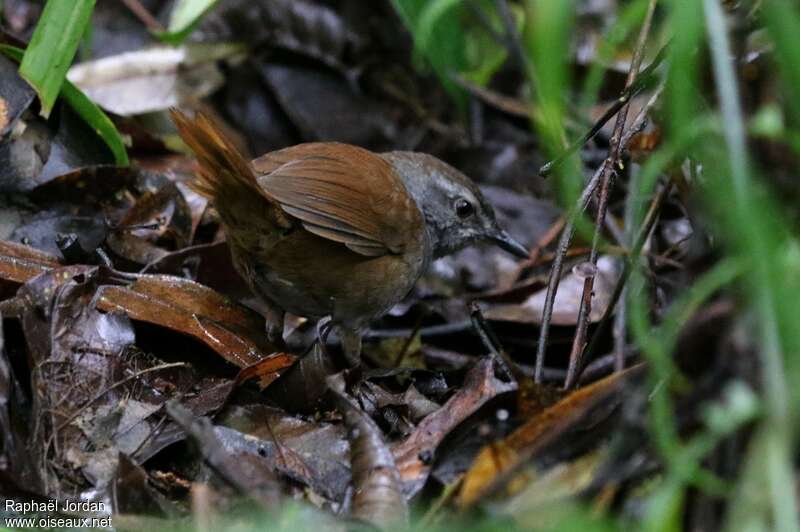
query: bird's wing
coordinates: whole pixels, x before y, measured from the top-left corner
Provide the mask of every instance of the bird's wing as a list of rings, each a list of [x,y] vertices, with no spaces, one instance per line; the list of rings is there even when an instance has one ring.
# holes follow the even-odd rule
[[[355,252],[367,256],[403,253],[416,232],[420,232],[423,227],[422,215],[389,163],[367,150],[346,144],[318,143],[312,145],[302,145],[271,154],[272,160],[262,158],[253,163],[258,170],[270,170],[257,179],[261,187],[278,202],[286,213],[300,220],[306,230],[319,236],[342,243]],[[270,168],[281,161],[286,161],[278,167]]]

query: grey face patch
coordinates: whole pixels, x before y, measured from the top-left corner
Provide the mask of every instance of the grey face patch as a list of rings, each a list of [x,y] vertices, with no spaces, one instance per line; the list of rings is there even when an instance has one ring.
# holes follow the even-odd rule
[[[429,237],[432,244],[433,254],[436,258],[452,253],[478,240],[489,238],[499,231],[492,208],[485,200],[475,183],[451,166],[430,155],[411,152],[392,152],[381,155],[391,163],[400,175],[409,192],[425,216]],[[474,211],[470,216],[464,217],[459,216],[456,202],[460,199],[467,201],[472,205]]]

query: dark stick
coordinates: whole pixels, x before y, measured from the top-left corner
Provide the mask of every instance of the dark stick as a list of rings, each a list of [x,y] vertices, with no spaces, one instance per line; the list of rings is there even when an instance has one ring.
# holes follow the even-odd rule
[[[587,207],[594,192],[600,181],[602,167],[597,170],[584,189],[577,203],[573,209],[563,229],[549,274],[545,303],[543,310],[536,356],[534,377],[535,383],[541,383],[546,349],[555,298],[563,269],[563,264],[574,233],[577,219]]]
[[[585,341],[585,337],[591,311],[591,299],[593,295],[593,286],[597,268],[596,268],[598,252],[599,236],[607,208],[609,192],[612,180],[611,175],[616,172],[607,171],[608,165],[603,165],[602,183],[596,221],[597,225],[595,229],[589,262],[593,266],[592,273],[584,279],[584,285],[577,320],[576,332],[570,354],[569,364],[565,381],[564,389],[570,389],[571,385],[575,383],[576,370]],[[625,123],[624,111],[619,115]]]
[[[455,334],[469,330],[472,324],[470,320],[459,321],[423,327],[418,330],[421,338],[425,338]],[[364,339],[376,339],[406,337],[413,332],[413,328],[401,328],[399,329],[371,329],[365,332]]]
[[[625,103],[617,115],[613,133],[610,140],[609,155],[602,167],[602,183],[599,195],[595,229],[590,257],[591,264],[596,267],[600,237],[608,206],[608,201],[622,150],[622,139],[629,109],[629,105]],[[570,359],[567,374],[564,385],[564,389],[571,389],[576,383],[577,371],[581,364],[581,359],[586,342],[586,338],[591,310],[591,302],[595,275],[590,275],[585,280],[574,340],[570,355]],[[626,88],[631,87],[635,84],[644,54],[645,45],[650,31],[656,0],[650,0],[626,81]]]
[[[555,255],[548,280],[548,288],[537,350],[536,367],[540,369],[538,375],[541,383],[545,351],[548,337],[554,299],[562,271],[564,257],[568,256],[570,243],[574,232],[574,223],[582,211],[586,209],[600,180],[602,166],[587,184],[579,200],[571,212],[564,227]],[[632,137],[632,133],[640,131],[643,127],[646,120],[647,109],[654,103],[660,91],[657,91],[651,99],[647,106],[640,111],[634,123],[622,139],[623,146],[626,146]]]
[[[524,377],[524,373],[508,356],[502,347],[496,335],[485,319],[479,305],[474,301],[469,304],[470,312],[470,316],[473,327],[484,345],[496,361],[498,365],[510,380],[518,381],[520,377]]]

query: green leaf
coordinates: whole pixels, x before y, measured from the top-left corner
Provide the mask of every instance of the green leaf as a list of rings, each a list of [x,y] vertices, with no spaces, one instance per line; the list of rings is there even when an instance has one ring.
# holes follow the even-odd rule
[[[460,106],[465,103],[463,90],[451,80],[451,74],[462,72],[466,66],[465,57],[465,38],[461,22],[464,2],[449,0],[422,1],[418,0],[393,0],[393,5],[414,37],[415,51],[428,62],[445,88]]]
[[[49,0],[45,6],[30,42],[21,61],[20,74],[37,92],[41,105],[41,114],[47,118],[59,94],[67,72],[91,17],[95,0]]]
[[[129,165],[129,161],[123,140],[113,123],[103,111],[96,105],[82,92],[69,81],[65,80],[61,89],[61,94],[65,100],[82,119],[93,128],[98,135],[106,144],[112,153],[117,165],[124,166]],[[21,61],[24,56],[24,51],[18,48],[7,45],[0,44],[0,52],[14,60]]]
[[[796,117],[800,118],[800,105],[793,93],[800,82],[800,12],[795,2],[783,0],[770,0],[765,2],[761,11],[769,33],[775,44],[775,54],[780,70],[783,83],[787,90],[787,96],[786,101],[788,105],[794,112]]]
[[[159,34],[158,37],[163,41],[175,45],[179,44],[187,38],[199,22],[201,18],[217,4],[219,0],[178,0],[171,13],[170,19],[167,31]]]
[[[106,114],[79,89],[67,80],[63,86],[61,94],[66,101],[85,122],[90,125],[111,150],[117,165],[128,166],[129,161],[124,143],[121,136],[113,123]]]

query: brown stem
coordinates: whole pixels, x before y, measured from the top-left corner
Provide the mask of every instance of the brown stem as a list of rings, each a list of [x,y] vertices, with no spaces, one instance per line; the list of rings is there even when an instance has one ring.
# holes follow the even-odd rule
[[[139,0],[122,0],[122,2],[145,26],[149,31],[158,32],[163,32],[165,29],[163,25],[143,6]]]
[[[553,310],[554,302],[563,269],[563,262],[574,234],[576,220],[586,208],[595,190],[600,182],[602,167],[597,170],[584,189],[577,203],[570,214],[562,232],[548,278],[548,282],[541,323],[535,363],[534,377],[535,383],[541,383],[543,374],[545,354]]]
[[[622,149],[622,139],[629,108],[627,102],[621,109],[617,116],[612,136],[610,140],[609,155],[603,166],[597,214],[590,261],[595,268],[597,263],[599,241],[608,206],[608,200],[619,161]],[[591,301],[594,283],[595,275],[591,275],[585,279],[578,319],[577,326],[571,351],[567,375],[564,385],[565,389],[571,389],[575,384],[582,353],[586,343],[586,337],[591,310]],[[650,31],[654,11],[657,0],[650,0],[647,13],[641,30],[626,81],[626,90],[635,84],[644,54],[645,45]]]

